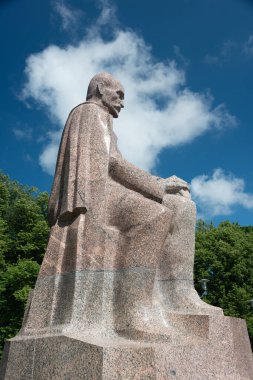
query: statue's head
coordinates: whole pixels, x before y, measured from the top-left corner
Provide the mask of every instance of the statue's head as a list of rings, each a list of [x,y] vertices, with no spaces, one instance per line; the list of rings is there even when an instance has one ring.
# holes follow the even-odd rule
[[[124,89],[120,82],[114,78],[111,74],[105,72],[101,72],[103,73],[96,74],[91,80],[88,87],[87,96],[86,100],[91,100],[106,107],[111,115],[115,118],[117,118],[120,111],[124,106]]]

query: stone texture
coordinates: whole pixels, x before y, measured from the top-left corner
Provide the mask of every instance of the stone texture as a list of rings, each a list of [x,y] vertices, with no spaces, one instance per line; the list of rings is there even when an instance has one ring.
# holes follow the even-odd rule
[[[47,249],[35,287],[29,298],[21,330],[18,335],[7,343],[2,363],[1,378],[6,380],[27,379],[79,379],[96,380],[131,379],[135,380],[154,379],[160,380],[169,379],[250,379],[252,374],[252,357],[244,321],[224,317],[222,309],[205,304],[194,290],[193,271],[195,244],[195,225],[196,215],[195,204],[191,201],[188,183],[175,176],[164,179],[155,177],[136,167],[123,158],[117,146],[117,140],[112,127],[112,118],[117,116],[123,106],[124,92],[122,85],[108,74],[102,73],[92,78],[88,90],[87,101],[72,110],[67,121],[61,140],[53,185],[49,203],[49,218],[51,230]]]
[[[33,379],[33,373],[34,351],[34,340],[21,339],[23,340],[17,340],[14,344],[10,341],[6,342],[0,369],[0,379],[11,379],[28,380]]]
[[[252,379],[253,369],[249,340],[245,338],[246,327],[244,320],[221,316],[188,315],[180,316],[176,314],[170,316],[174,329],[172,333],[170,342],[134,339],[128,339],[119,336],[113,337],[102,337],[98,334],[91,334],[76,332],[58,336],[51,335],[26,338],[22,337],[16,337],[9,342],[11,348],[4,359],[2,370],[6,380],[78,379],[91,380],[144,380],[148,379],[161,380],[173,379],[188,380],[201,380],[206,379],[225,380]],[[181,327],[182,331],[175,331]]]
[[[63,325],[76,326],[81,329],[96,327],[98,323],[112,331],[140,330],[147,329],[150,334],[163,332],[166,327],[166,314],[172,312],[198,314],[222,314],[222,310],[206,304],[200,300],[193,286],[193,273],[195,230],[195,205],[190,199],[187,182],[173,176],[166,180],[155,177],[127,162],[121,155],[117,146],[117,139],[112,128],[112,118],[117,116],[123,105],[123,86],[105,73],[91,81],[87,102],[79,105],[71,112],[64,129],[57,162],[54,182],[49,203],[49,216],[52,227],[47,248],[22,331],[29,336],[34,329],[54,330],[61,331]]]

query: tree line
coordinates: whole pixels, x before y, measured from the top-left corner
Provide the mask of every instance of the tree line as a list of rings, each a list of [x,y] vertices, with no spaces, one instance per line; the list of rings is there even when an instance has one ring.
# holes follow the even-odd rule
[[[25,306],[29,292],[34,286],[47,244],[49,229],[47,218],[48,193],[39,191],[34,187],[30,187],[11,180],[8,176],[0,171],[0,354],[1,354],[5,340],[16,335],[21,326]],[[213,305],[223,308],[225,315],[243,318],[246,320],[250,338],[253,344],[253,312],[249,300],[253,298],[253,226],[243,227],[236,223],[223,222],[216,227],[199,220],[196,227],[196,251],[194,272],[195,276],[195,285],[200,295],[204,293],[199,280],[208,278],[208,294],[203,297],[205,301]]]

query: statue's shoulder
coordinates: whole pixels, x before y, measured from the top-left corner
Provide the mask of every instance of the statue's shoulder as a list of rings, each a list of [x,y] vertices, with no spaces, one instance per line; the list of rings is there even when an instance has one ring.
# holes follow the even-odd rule
[[[69,115],[71,115],[85,111],[89,111],[88,110],[93,108],[97,106],[93,103],[88,102],[84,102],[82,103],[81,103],[76,106],[71,110]]]
[[[108,111],[105,111],[104,107],[102,107],[95,103],[93,102],[87,101],[80,104],[75,107],[70,111],[68,119],[69,121],[73,119],[73,117],[77,117],[81,115],[79,114],[84,114],[88,117],[92,115],[93,117],[97,114],[104,113],[102,112],[107,112],[108,114]]]

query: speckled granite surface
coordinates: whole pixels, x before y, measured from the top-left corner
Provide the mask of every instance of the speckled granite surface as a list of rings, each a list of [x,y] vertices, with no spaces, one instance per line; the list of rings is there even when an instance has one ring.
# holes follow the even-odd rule
[[[22,328],[18,335],[6,344],[1,370],[1,379],[8,380],[81,379],[96,380],[194,379],[252,379],[252,355],[244,321],[224,317],[222,309],[203,303],[194,288],[193,279],[196,209],[190,195],[188,184],[174,175],[166,179],[156,177],[138,168],[123,158],[118,148],[112,124],[113,117],[117,117],[123,105],[124,90],[121,84],[108,74],[102,73],[92,78],[88,90],[87,102],[81,104],[71,111],[64,130],[59,151],[54,181],[49,203],[49,218],[51,229],[47,249],[35,287],[28,301]]]
[[[43,380],[48,379],[63,380],[147,380],[166,380],[170,379],[191,380],[251,380],[253,373],[252,356],[244,320],[229,317],[200,315],[171,315],[171,332],[168,336],[168,342],[164,341],[161,336],[147,334],[141,338],[135,331],[130,339],[122,336],[102,337],[100,330],[82,334],[78,331],[69,332],[62,335],[49,335],[28,337],[20,336],[9,341],[6,348],[1,370],[1,379],[10,380]]]

